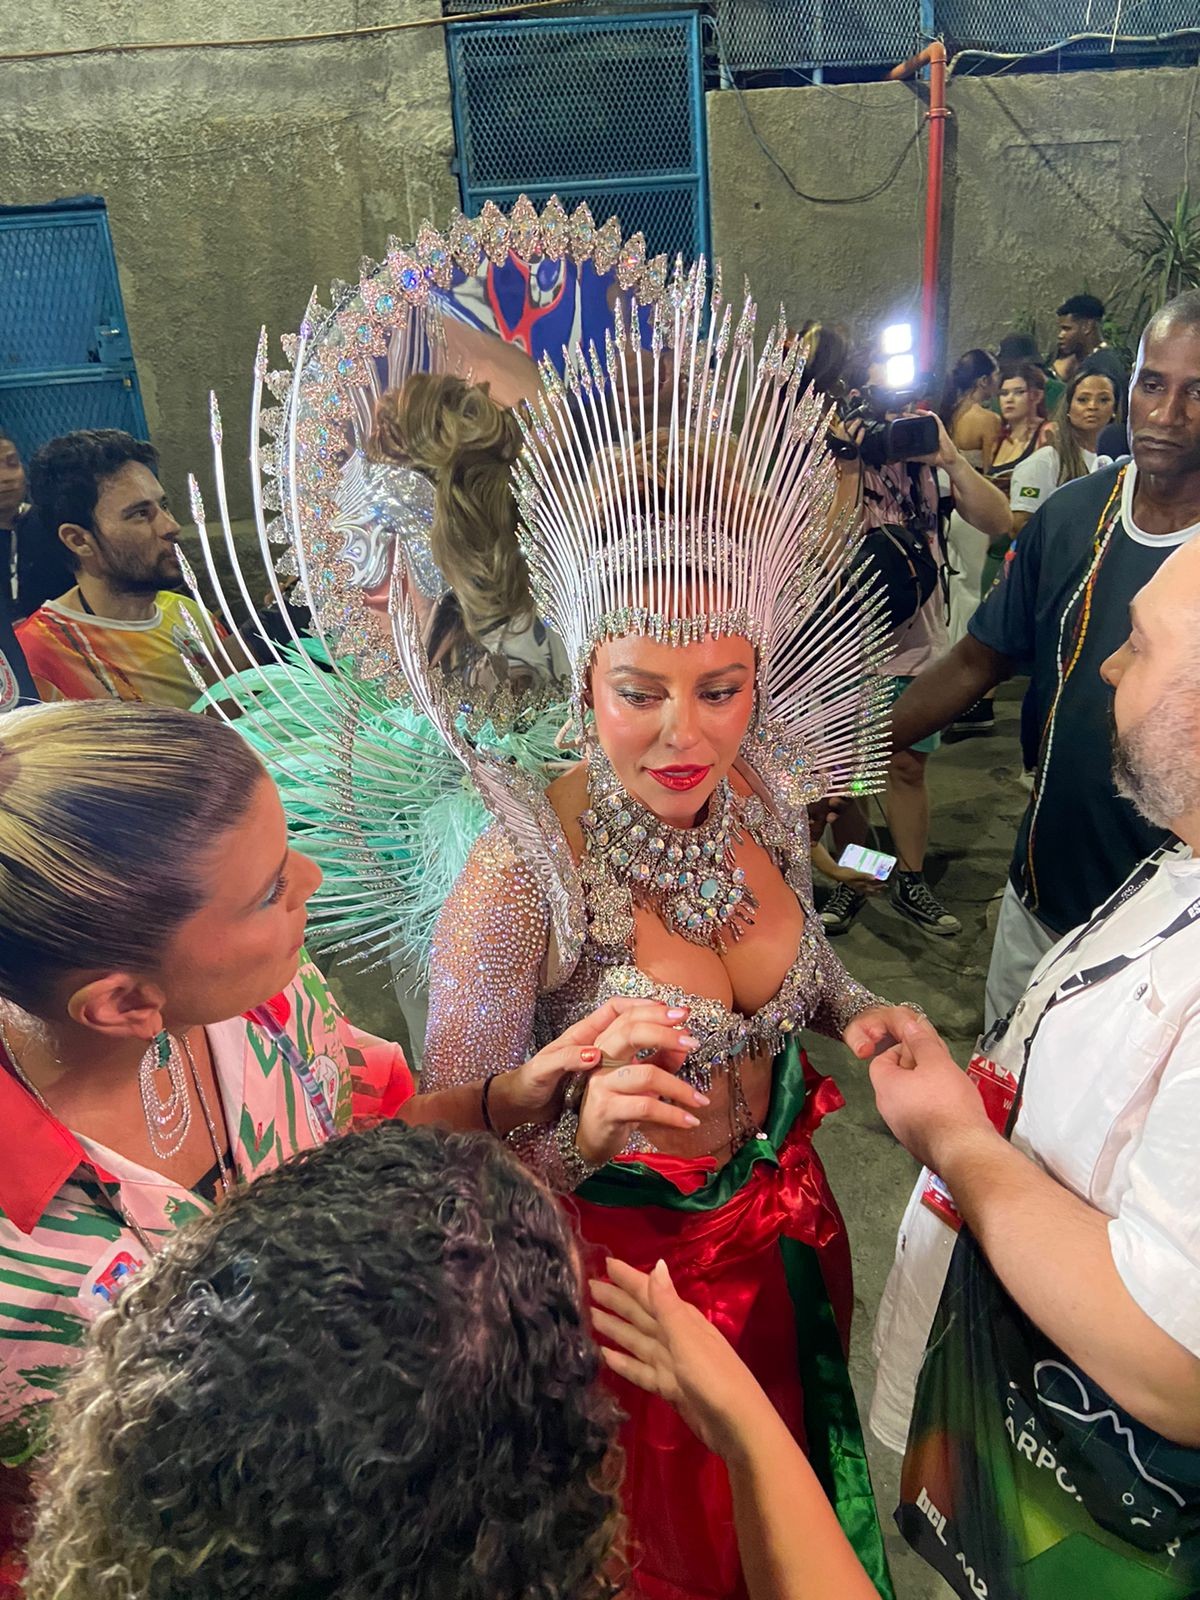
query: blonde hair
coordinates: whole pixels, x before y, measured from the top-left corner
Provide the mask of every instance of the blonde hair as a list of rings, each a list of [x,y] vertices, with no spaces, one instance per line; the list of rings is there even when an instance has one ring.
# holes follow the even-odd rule
[[[64,978],[88,969],[154,971],[175,931],[204,903],[203,866],[218,836],[241,820],[265,771],[247,743],[221,722],[181,710],[126,702],[84,701],[31,707],[10,712],[0,720],[0,996],[38,1016]]]
[[[399,389],[387,391],[378,402],[369,451],[373,458],[409,466],[429,476],[435,488],[435,513],[431,539],[433,556],[458,604],[464,631],[477,643],[498,627],[523,626],[533,616],[528,572],[516,540],[518,514],[509,472],[521,449],[521,430],[512,412],[491,400],[487,384],[471,384],[449,375],[415,374]]]

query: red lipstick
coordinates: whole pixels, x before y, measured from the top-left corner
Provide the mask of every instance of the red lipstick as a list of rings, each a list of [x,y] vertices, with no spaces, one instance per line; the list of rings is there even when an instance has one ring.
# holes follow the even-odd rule
[[[711,765],[698,766],[689,765],[669,767],[662,769],[647,769],[650,775],[663,787],[676,792],[683,792],[693,789],[701,783],[712,770]]]

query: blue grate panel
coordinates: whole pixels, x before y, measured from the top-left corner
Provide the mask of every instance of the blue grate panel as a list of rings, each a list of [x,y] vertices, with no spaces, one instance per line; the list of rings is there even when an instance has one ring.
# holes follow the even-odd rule
[[[0,431],[13,438],[26,462],[37,448],[55,437],[82,428],[118,428],[145,437],[145,420],[135,387],[129,378],[98,378],[90,382],[0,386]]]
[[[454,43],[457,76],[464,105],[462,158],[469,167],[473,186],[486,189],[497,184],[551,182],[567,173],[580,180],[689,170],[693,164],[693,143],[687,111],[690,81],[685,22],[669,26],[572,32],[562,25],[551,30],[470,30],[458,34]]]
[[[110,279],[111,247],[106,233],[91,216],[76,220],[47,222],[22,218],[0,225],[0,282],[5,287],[0,299],[0,374],[78,366],[101,360],[99,330],[113,313]]]
[[[104,201],[96,197],[80,197],[40,207],[0,207],[0,422],[27,454],[51,438],[81,426],[116,426],[145,437],[146,425],[127,328]]]
[[[1036,0],[937,0],[936,13],[938,31],[946,34],[952,48],[973,48],[1006,52],[1036,49],[1054,44],[1076,34],[1156,35],[1196,25],[1200,17],[1195,0],[1053,0],[1048,4],[1038,4]]]
[[[1063,59],[1086,58],[1106,51],[1105,37],[1126,35],[1152,38],[1200,25],[1197,0],[697,0],[697,8],[715,35],[717,60],[724,71],[735,76],[804,73],[825,67],[877,69],[910,58],[930,37],[944,37],[951,52],[961,49],[1014,53],[1044,49],[1078,34],[1100,35],[1102,39],[1068,48]],[[571,12],[593,17],[599,9],[632,18],[661,4],[663,0],[574,0]],[[445,16],[465,16],[492,8],[496,0],[442,0]],[[586,87],[579,96],[579,110],[589,111]]]
[[[459,23],[447,30],[464,209],[474,214],[488,198],[507,207],[523,191],[539,204],[555,192],[568,208],[586,200],[599,222],[615,213],[626,234],[644,231],[650,251],[693,256],[707,249],[707,180],[702,101],[703,77],[698,14],[668,13],[544,21]]]

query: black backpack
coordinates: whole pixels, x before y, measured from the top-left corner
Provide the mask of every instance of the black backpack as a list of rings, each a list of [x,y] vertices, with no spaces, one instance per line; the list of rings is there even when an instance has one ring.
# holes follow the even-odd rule
[[[910,489],[905,504],[912,509],[905,523],[888,523],[866,531],[851,564],[851,575],[862,581],[872,581],[876,590],[883,598],[880,617],[892,632],[909,622],[934,593],[943,577],[943,563],[938,559],[920,513],[920,484],[909,466]]]

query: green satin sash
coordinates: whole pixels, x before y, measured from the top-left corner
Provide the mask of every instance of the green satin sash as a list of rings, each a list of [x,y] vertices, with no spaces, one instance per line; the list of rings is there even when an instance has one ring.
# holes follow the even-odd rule
[[[848,1369],[816,1248],[782,1235],[779,1241],[789,1294],[793,1305],[809,1458],[846,1534],[882,1600],[895,1600],[871,1483],[862,1431]],[[794,1039],[775,1057],[771,1098],[765,1129],[768,1138],[751,1141],[697,1191],[686,1196],[662,1174],[639,1162],[610,1163],[580,1187],[579,1197],[595,1204],[618,1207],[651,1205],[682,1212],[710,1212],[725,1204],[750,1178],[757,1162],[779,1164],[776,1154],[804,1107],[807,1091],[800,1048]]]

